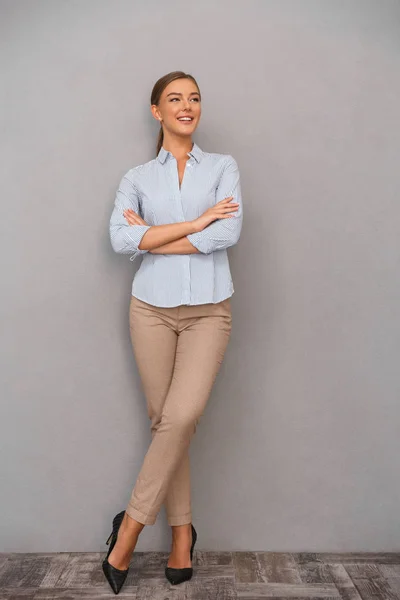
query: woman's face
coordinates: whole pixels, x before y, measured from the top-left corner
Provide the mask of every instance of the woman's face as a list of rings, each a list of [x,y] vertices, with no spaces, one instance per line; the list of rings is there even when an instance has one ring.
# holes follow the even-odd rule
[[[171,81],[162,92],[159,105],[152,105],[151,108],[154,118],[162,121],[165,135],[166,130],[175,135],[186,135],[191,136],[199,122],[201,114],[201,98],[197,87],[192,80],[184,78]],[[191,120],[179,120],[180,117],[191,117]]]

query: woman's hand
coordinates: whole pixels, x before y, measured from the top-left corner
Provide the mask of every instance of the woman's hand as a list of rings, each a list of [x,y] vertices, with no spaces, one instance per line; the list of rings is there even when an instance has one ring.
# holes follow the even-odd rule
[[[129,225],[148,225],[140,216],[131,209],[127,209],[123,211],[123,214]]]
[[[238,210],[239,203],[235,203],[231,202],[233,196],[231,196],[222,200],[215,205],[205,211],[201,216],[192,221],[197,233],[201,231],[212,222],[215,220],[223,218],[230,218],[235,215],[227,214]]]

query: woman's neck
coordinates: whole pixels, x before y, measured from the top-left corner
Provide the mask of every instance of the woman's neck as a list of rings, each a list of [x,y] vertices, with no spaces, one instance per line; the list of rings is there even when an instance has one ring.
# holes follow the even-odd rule
[[[191,139],[185,140],[183,144],[182,140],[170,139],[164,139],[162,145],[164,149],[168,151],[178,160],[184,160],[188,158],[187,154],[192,150],[193,146],[193,142]]]

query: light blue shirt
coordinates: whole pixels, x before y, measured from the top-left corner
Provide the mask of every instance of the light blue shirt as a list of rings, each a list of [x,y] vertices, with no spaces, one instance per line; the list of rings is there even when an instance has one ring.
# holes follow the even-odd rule
[[[180,189],[176,158],[162,146],[155,159],[132,168],[122,177],[116,195],[114,207],[110,221],[110,239],[114,252],[131,255],[130,261],[143,254],[141,266],[136,273],[132,285],[132,295],[152,305],[162,307],[173,307],[181,305],[194,305],[219,302],[231,296],[234,291],[227,252],[227,248],[237,243],[241,232],[243,216],[239,169],[235,160],[231,155],[203,152],[195,142],[186,163],[182,183]],[[236,211],[229,213],[234,217],[217,219],[199,232],[190,234],[186,238],[201,252],[192,254],[153,254],[148,250],[138,249],[145,232],[153,225],[162,225],[194,220],[218,202],[230,196],[239,204]],[[148,225],[129,225],[122,212],[129,208],[133,209]]]

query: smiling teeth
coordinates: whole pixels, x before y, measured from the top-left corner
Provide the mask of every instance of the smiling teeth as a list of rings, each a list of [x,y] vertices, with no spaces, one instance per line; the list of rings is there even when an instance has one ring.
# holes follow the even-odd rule
[[[183,118],[178,118],[178,120],[187,120],[191,121],[192,119],[193,118],[185,117]]]

